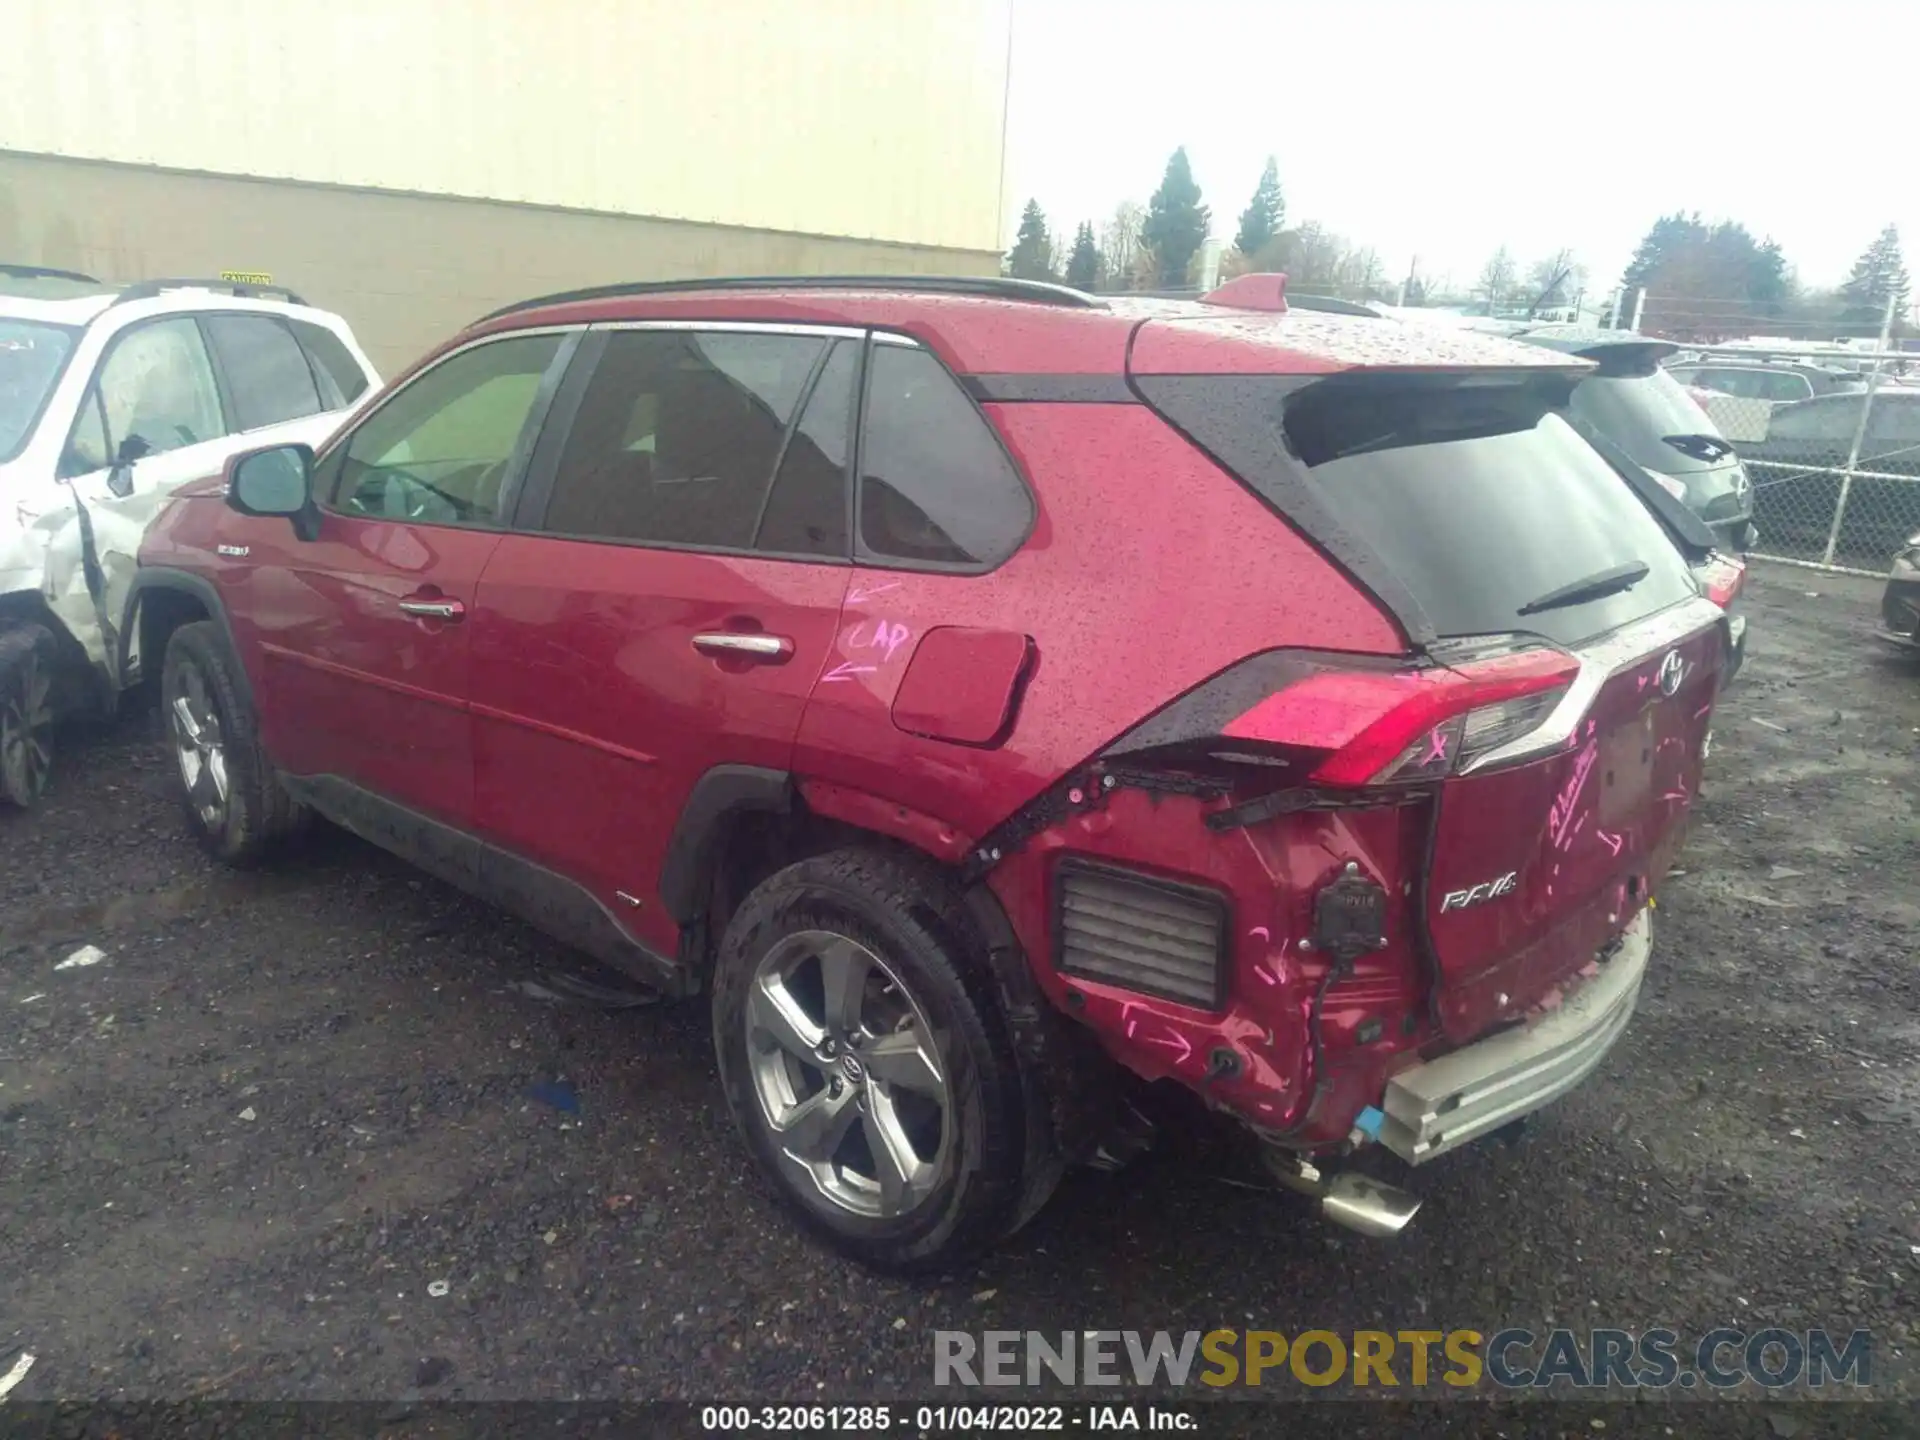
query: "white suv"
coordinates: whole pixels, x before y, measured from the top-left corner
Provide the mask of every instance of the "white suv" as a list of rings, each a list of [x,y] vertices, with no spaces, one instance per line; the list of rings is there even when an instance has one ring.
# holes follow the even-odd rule
[[[171,495],[190,480],[219,473],[230,454],[268,444],[319,444],[380,381],[344,321],[277,287],[206,280],[152,280],[123,287],[44,267],[0,264],[0,805],[30,806],[42,795],[51,772],[54,724],[67,715],[109,713],[139,676],[139,650],[125,639],[129,587],[143,532]]]

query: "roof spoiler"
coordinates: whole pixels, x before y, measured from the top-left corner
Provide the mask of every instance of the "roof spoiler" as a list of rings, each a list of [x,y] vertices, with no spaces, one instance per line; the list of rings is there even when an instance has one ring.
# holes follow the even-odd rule
[[[1287,277],[1284,272],[1243,273],[1199,297],[1200,303],[1228,308],[1283,313],[1289,311],[1285,293]]]

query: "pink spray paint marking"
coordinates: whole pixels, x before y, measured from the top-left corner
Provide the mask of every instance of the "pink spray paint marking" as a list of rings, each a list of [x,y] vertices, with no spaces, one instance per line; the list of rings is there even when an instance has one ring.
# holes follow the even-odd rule
[[[884,658],[890,661],[896,652],[911,636],[911,630],[903,624],[885,619],[858,622],[846,632],[843,638],[843,647],[848,650],[869,649],[883,649],[886,653]]]
[[[1615,857],[1620,853],[1623,843],[1623,837],[1614,833],[1603,830],[1595,830],[1596,837],[1609,846],[1611,852]]]
[[[1256,926],[1249,930],[1249,936],[1258,938],[1262,940],[1270,940],[1270,933],[1268,927],[1262,926]]]
[[[1574,806],[1597,761],[1597,746],[1590,740],[1576,758],[1571,775],[1550,809],[1550,836],[1554,845],[1562,848],[1571,836]]]
[[[873,673],[877,667],[870,665],[856,665],[851,662],[843,662],[822,677],[822,683],[828,683],[853,680],[857,675]]]
[[[846,605],[856,605],[864,603],[873,597],[899,588],[900,582],[889,582],[884,584],[869,586],[856,585],[849,590],[845,601]]]
[[[1424,765],[1446,760],[1449,737],[1441,727],[1436,726],[1430,732],[1428,739],[1428,750],[1420,764]]]
[[[1192,1054],[1192,1045],[1182,1034],[1175,1032],[1166,1037],[1144,1037],[1143,1043],[1155,1044],[1170,1049],[1177,1049],[1179,1053],[1175,1058],[1175,1064],[1185,1061]]]

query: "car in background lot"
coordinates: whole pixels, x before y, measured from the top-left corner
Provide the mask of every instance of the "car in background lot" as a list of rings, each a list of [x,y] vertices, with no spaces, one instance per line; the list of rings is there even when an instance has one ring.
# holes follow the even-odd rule
[[[1286,308],[1278,276],[1247,276],[1197,302],[1111,301],[1022,281],[852,278],[614,286],[509,306],[454,337],[323,444],[256,448],[178,496],[148,533],[136,582],[189,829],[215,857],[248,863],[314,810],[678,997],[707,996],[722,1088],[765,1179],[812,1231],[859,1260],[894,1269],[944,1268],[1007,1235],[1112,1135],[1122,1076],[1179,1083],[1243,1125],[1277,1173],[1339,1221],[1371,1235],[1398,1231],[1418,1201],[1343,1167],[1348,1151],[1374,1143],[1416,1166],[1506,1128],[1588,1077],[1628,1024],[1651,954],[1651,904],[1684,833],[1728,652],[1729,624],[1656,518],[1562,413],[1588,362],[1533,346]]]
[[[1865,388],[1865,378],[1857,373],[1817,366],[1780,363],[1740,363],[1712,361],[1668,365],[1668,372],[1684,385],[1697,386],[1726,396],[1777,403],[1806,399],[1819,395],[1848,392]]]
[[[1920,531],[1916,531],[1894,558],[1882,600],[1880,638],[1912,651],[1920,652]]]
[[[1881,385],[1869,398],[1867,391],[1823,396],[1775,408],[1764,439],[1739,446],[1756,479],[1756,518],[1762,532],[1803,548],[1824,546],[1840,495],[1842,473],[1858,433],[1860,444],[1856,473],[1847,487],[1846,508],[1838,538],[1837,558],[1874,569],[1883,568],[1920,523],[1920,388]],[[1867,410],[1867,424],[1861,433],[1862,410]]]
[[[1756,540],[1751,483],[1733,447],[1706,413],[1660,364],[1680,347],[1636,332],[1549,323],[1517,330],[1513,339],[1591,360],[1596,368],[1574,388],[1570,409],[1576,424],[1605,436],[1706,523],[1726,549],[1740,555],[1750,552]]]
[[[150,519],[177,487],[217,467],[232,453],[265,442],[321,440],[377,378],[345,322],[283,290],[217,281],[159,280],[118,287],[79,273],[36,266],[0,265],[0,804],[28,807],[40,798],[52,772],[56,724],[69,715],[110,713],[123,690],[139,681],[144,656],[128,645],[127,604],[140,539]]]

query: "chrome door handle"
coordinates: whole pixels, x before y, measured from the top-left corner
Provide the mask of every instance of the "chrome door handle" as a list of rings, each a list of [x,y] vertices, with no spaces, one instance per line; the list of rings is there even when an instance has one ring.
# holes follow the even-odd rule
[[[459,600],[403,600],[398,603],[402,612],[414,617],[456,621],[464,618],[465,606]]]
[[[693,635],[690,643],[697,651],[718,658],[741,658],[783,663],[793,655],[793,641],[788,637],[756,632],[706,632]]]

